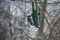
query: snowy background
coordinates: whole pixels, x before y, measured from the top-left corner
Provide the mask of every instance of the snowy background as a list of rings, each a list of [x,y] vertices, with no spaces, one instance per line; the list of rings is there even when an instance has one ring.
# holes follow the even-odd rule
[[[40,30],[34,26],[33,26],[28,23],[27,18],[28,15],[30,15],[32,13],[32,4],[27,2],[26,3],[19,0],[16,0],[17,1],[5,0],[2,3],[0,3],[0,24],[1,24],[1,26],[2,26],[7,29],[7,32],[6,32],[6,38],[4,39],[3,40],[7,39],[6,40],[39,40],[39,39],[42,39],[43,40],[44,39],[44,40],[48,40],[48,39],[50,40],[51,39],[51,40],[55,40],[54,38],[56,37],[56,40],[59,40],[59,36],[58,37],[54,36],[55,35],[54,32],[59,32],[60,30],[58,29],[60,26],[59,22],[57,24],[55,24],[54,28],[51,29],[51,30],[49,29],[49,24],[51,25],[53,25],[55,22],[58,21],[58,18],[60,20],[60,4],[57,3],[56,2],[60,2],[60,0],[47,0],[47,3],[56,3],[56,4],[48,4],[46,5],[46,12],[45,12],[45,17],[46,17],[46,19],[44,19],[44,27],[43,28],[44,37],[42,37],[39,35],[38,34],[41,32],[38,32]],[[53,36],[54,38],[51,38],[49,39],[50,36],[49,36],[51,32],[51,30],[53,31],[53,33],[52,34],[54,34]],[[42,9],[41,4],[38,4],[39,8]],[[30,1],[30,0],[27,0],[27,1]],[[45,0],[42,0],[42,2]],[[54,29],[54,30],[52,30],[52,29]],[[3,10],[1,11],[1,10]],[[1,14],[1,13],[3,13]],[[47,19],[47,21],[46,20]],[[47,22],[48,21],[48,23]],[[48,23],[50,23],[48,24]],[[58,25],[56,26],[56,25]],[[59,34],[60,35],[60,33]],[[56,29],[56,30],[55,29]],[[58,30],[57,30],[58,29]],[[55,30],[55,31],[54,30]],[[59,30],[59,31],[58,31]],[[45,39],[44,38],[45,38]]]

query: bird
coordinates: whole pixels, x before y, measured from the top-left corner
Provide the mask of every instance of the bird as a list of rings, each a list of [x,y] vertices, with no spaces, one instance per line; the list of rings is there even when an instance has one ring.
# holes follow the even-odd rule
[[[27,20],[30,24],[30,25],[34,26],[38,28],[40,28],[40,26],[33,23],[31,19],[32,14],[27,16]],[[37,14],[40,15],[40,13]]]
[[[31,19],[31,15],[28,15],[27,17],[27,21],[32,25],[33,25],[33,23]]]

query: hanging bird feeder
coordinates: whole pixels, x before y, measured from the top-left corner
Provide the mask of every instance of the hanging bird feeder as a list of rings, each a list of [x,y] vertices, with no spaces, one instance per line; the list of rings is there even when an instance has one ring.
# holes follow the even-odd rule
[[[33,21],[35,26],[39,28],[38,24],[39,26],[38,19],[38,0],[31,0],[33,1],[32,4],[32,15]]]

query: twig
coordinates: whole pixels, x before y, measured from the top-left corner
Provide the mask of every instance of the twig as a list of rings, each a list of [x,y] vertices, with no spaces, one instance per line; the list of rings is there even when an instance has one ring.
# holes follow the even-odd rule
[[[30,3],[35,2],[33,1],[25,1],[21,0],[19,1]],[[55,2],[53,3],[46,3],[49,4],[60,4],[60,2]],[[43,4],[45,3],[42,3],[38,1],[38,3]]]

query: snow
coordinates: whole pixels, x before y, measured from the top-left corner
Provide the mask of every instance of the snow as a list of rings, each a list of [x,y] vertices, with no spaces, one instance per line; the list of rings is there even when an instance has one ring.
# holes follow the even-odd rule
[[[11,2],[10,6],[11,7],[10,10],[12,12],[16,8],[16,10],[12,13],[12,15],[17,17],[17,16],[20,17],[20,19],[24,17],[23,13],[24,14],[24,11],[26,11],[26,17],[27,15],[31,15],[32,12],[32,7],[31,7],[31,4],[26,3],[26,10],[25,10],[25,3],[21,4],[20,7],[21,9],[17,8],[17,6],[16,5],[18,5],[18,2]],[[29,25],[28,28],[30,28],[29,35],[30,37],[35,38],[37,37],[37,33],[38,33],[38,28],[36,28],[36,27],[29,24],[27,21],[25,21],[25,24],[28,24]],[[55,4],[52,4],[52,5],[47,5],[46,9],[48,13],[50,13],[50,15],[52,14],[52,16],[55,16],[54,14],[52,14],[53,12],[50,11],[55,10],[60,8],[60,4],[56,5]],[[48,24],[46,23],[46,20],[44,20],[45,24],[44,24],[44,32],[46,32],[48,26]],[[48,3],[58,2],[58,0],[49,0],[47,1]],[[48,19],[49,22],[52,20]],[[20,10],[23,9],[23,11]],[[48,34],[49,32],[47,32]],[[15,5],[15,4],[17,4]],[[53,18],[51,17],[53,19]],[[42,0],[43,1],[43,0]],[[55,7],[56,6],[56,7]],[[47,16],[48,17],[48,16]],[[30,27],[29,27],[30,26]],[[49,30],[48,30],[49,31]]]

